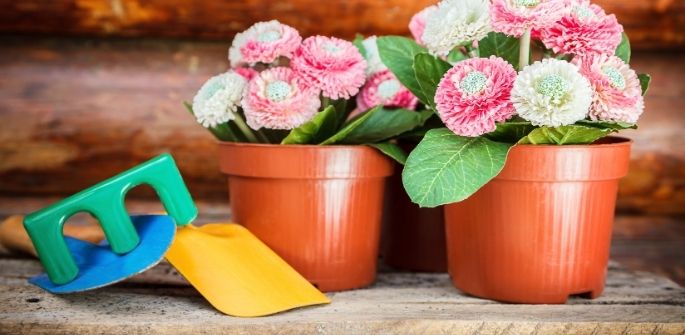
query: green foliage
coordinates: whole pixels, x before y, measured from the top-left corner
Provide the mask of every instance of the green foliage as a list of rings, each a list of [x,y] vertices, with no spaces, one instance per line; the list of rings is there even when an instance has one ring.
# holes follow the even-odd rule
[[[352,43],[355,45],[361,54],[364,58],[367,58],[367,54],[366,49],[363,44],[364,36],[360,34],[356,34],[355,38]]]
[[[508,36],[506,34],[495,32],[491,32],[479,42],[478,47],[480,53],[480,57],[487,58],[493,55],[500,57],[507,61],[515,68],[517,68],[519,64],[519,53],[520,41],[516,38]]]
[[[499,173],[503,167],[509,150],[513,144],[502,143],[489,140],[485,137],[464,137],[456,135],[446,128],[439,128],[428,131],[423,139],[408,157],[402,176],[404,187],[411,200],[423,207],[434,207],[463,200],[469,197]]]
[[[621,59],[627,64],[629,64],[631,56],[631,48],[629,39],[626,33],[622,33],[622,39],[615,52],[615,55]]]
[[[366,112],[360,116],[352,120],[345,125],[338,131],[327,139],[320,143],[322,145],[329,145],[338,144],[342,142],[353,130],[361,125],[368,119],[382,108],[378,106]]]
[[[649,88],[651,80],[651,76],[648,74],[639,74],[638,76],[638,80],[639,79],[642,91],[642,95],[644,96],[647,92]]]
[[[447,57],[447,62],[448,62],[453,65],[461,61],[468,59],[469,57],[462,52],[460,48],[456,48],[451,51],[450,52]]]
[[[557,127],[541,127],[534,130],[518,142],[520,144],[533,144],[537,145],[548,144],[562,145],[579,144],[590,144],[601,138],[606,136],[611,133],[617,131],[616,129],[576,125],[568,125]]]
[[[415,56],[413,66],[418,84],[419,84],[421,95],[416,95],[424,104],[436,111],[434,97],[438,85],[443,76],[452,66],[448,63],[427,53],[420,53]]]
[[[407,154],[402,148],[395,144],[390,142],[381,142],[383,143],[367,144],[367,145],[375,148],[384,154],[390,157],[402,165],[406,164]]]
[[[520,139],[524,137],[538,127],[534,126],[528,121],[522,120],[515,120],[509,121],[502,123],[498,123],[495,131],[487,134],[485,136],[492,140],[500,142],[513,143],[517,143]]]
[[[402,109],[395,109],[393,110],[380,107],[376,110],[367,118],[353,129],[343,138],[338,141],[339,143],[350,144],[360,144],[381,142],[401,134],[412,130],[423,125],[428,118],[432,115],[431,111],[425,110],[420,112]]]
[[[214,127],[209,127],[208,129],[217,139],[221,141],[232,142],[241,142],[246,141],[239,131],[235,129],[228,123],[223,123],[225,124],[220,124]],[[185,101],[182,103],[189,113],[195,117],[192,106],[189,102]]]
[[[338,129],[338,113],[336,109],[333,105],[329,105],[325,110],[316,114],[311,120],[300,126],[291,130],[289,134],[281,142],[281,144],[315,144],[323,141],[334,134]]]
[[[409,38],[397,36],[385,36],[377,38],[377,43],[380,59],[398,79],[402,84],[418,97],[422,96],[422,91],[417,80],[413,66],[415,55],[422,53],[427,53],[427,50]]]

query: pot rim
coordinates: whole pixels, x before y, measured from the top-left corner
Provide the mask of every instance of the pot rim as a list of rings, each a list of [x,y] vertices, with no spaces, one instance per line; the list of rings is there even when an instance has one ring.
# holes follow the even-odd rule
[[[216,141],[219,145],[226,146],[249,147],[270,147],[268,148],[277,147],[296,148],[319,149],[359,149],[361,148],[365,150],[368,149],[375,149],[365,144],[347,145],[327,145],[305,144],[284,144],[260,143],[240,142],[220,141]]]

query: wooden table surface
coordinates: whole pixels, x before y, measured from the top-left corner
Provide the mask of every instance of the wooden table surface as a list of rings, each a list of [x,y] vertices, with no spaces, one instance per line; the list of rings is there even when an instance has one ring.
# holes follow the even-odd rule
[[[332,301],[330,305],[305,308],[261,318],[237,318],[224,315],[215,310],[165,262],[132,279],[110,287],[85,293],[58,296],[50,294],[27,283],[26,278],[41,272],[41,265],[33,259],[3,257],[0,261],[0,333],[69,334],[103,333],[118,334],[144,333],[165,334],[177,333],[200,334],[258,334],[265,333],[288,334],[314,333],[325,334],[386,334],[409,333],[479,334],[685,334],[685,289],[666,278],[647,273],[633,273],[614,264],[610,266],[605,293],[596,300],[574,297],[565,305],[524,305],[502,304],[465,295],[452,286],[447,274],[428,274],[381,272],[374,286],[364,289],[328,294]]]

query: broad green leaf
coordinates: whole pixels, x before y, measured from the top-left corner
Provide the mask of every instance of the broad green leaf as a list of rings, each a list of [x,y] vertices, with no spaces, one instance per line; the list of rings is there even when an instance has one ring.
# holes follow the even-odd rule
[[[233,131],[229,123],[224,123],[218,125],[214,127],[209,127],[208,129],[217,139],[221,141],[236,142],[246,141],[239,136]],[[184,100],[183,104],[190,114],[195,117],[192,106],[189,102],[185,101]]]
[[[416,96],[426,105],[436,111],[434,99],[436,90],[439,83],[443,76],[452,66],[448,63],[429,54],[425,53],[420,53],[415,56],[413,66],[418,84],[422,94]]]
[[[515,69],[519,63],[519,46],[520,44],[519,39],[505,35],[507,34],[495,32],[490,32],[486,37],[479,41],[478,46],[480,57],[487,58],[492,55],[500,57],[509,62]]]
[[[447,62],[448,62],[453,65],[459,62],[464,60],[469,59],[469,56],[465,55],[461,50],[460,48],[455,48],[448,54],[447,58]]]
[[[613,132],[617,131],[616,129],[608,128],[601,128],[578,125],[566,125],[568,126],[552,127],[541,127],[534,130],[529,134],[518,142],[520,144],[554,144],[559,145],[582,144],[589,144],[594,142],[599,139],[604,137]]]
[[[446,128],[440,128],[428,131],[424,138],[408,157],[402,176],[404,187],[411,200],[423,207],[434,207],[445,204],[461,201],[469,197],[499,173],[503,167],[509,150],[514,145],[505,143],[495,142],[483,137],[464,137],[456,135]]]
[[[615,55],[621,59],[627,64],[630,62],[631,54],[631,48],[629,39],[626,33],[622,33],[622,39],[615,52]]]
[[[420,53],[426,53],[427,50],[409,38],[397,36],[385,36],[377,38],[377,46],[381,60],[399,80],[402,84],[416,95],[421,93],[421,89],[416,79],[413,67],[414,57]]]
[[[356,34],[355,38],[352,43],[355,45],[363,57],[366,58],[367,56],[366,49],[363,44],[364,36],[360,34]]]
[[[638,80],[639,79],[642,91],[642,95],[644,96],[647,92],[649,88],[651,80],[651,76],[648,74],[639,74],[638,76]]]
[[[427,119],[434,114],[430,111],[426,110],[422,111],[415,111],[403,109],[397,109],[393,110],[380,107],[371,115],[349,132],[345,137],[338,140],[337,143],[354,144],[359,144],[374,143],[383,141],[412,130],[423,125]]]
[[[336,108],[333,106],[328,106],[325,110],[316,114],[311,120],[300,126],[291,130],[289,134],[281,142],[281,144],[317,144],[334,134],[337,129],[337,117]]]
[[[527,135],[537,127],[532,125],[529,121],[521,120],[523,121],[509,121],[502,123],[498,123],[495,131],[487,134],[485,136],[492,140],[501,142],[512,143],[517,143],[519,140]]]
[[[396,144],[389,142],[381,142],[383,143],[365,144],[375,148],[396,161],[401,164],[404,165],[406,162],[407,157],[407,153],[400,147]]]
[[[358,127],[382,108],[379,106],[369,110],[360,116],[352,120],[336,133],[320,143],[322,145],[330,145],[334,144],[339,143],[345,139],[354,129]]]

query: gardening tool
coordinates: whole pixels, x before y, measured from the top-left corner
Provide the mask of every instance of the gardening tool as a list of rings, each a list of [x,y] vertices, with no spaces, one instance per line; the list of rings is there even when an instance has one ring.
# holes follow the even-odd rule
[[[98,219],[113,253],[126,254],[134,250],[141,240],[134,225],[126,212],[124,204],[124,196],[130,189],[143,183],[148,184],[156,190],[168,212],[178,225],[189,224],[197,215],[197,210],[178,170],[170,154],[164,154],[69,197],[55,204],[26,216],[24,220],[24,226],[31,240],[51,282],[57,285],[67,284],[78,277],[79,268],[63,235],[63,226],[68,218],[78,212],[85,211],[90,213]],[[110,283],[112,279],[122,280],[128,271],[122,271],[119,278],[106,278],[109,276],[95,276],[99,280],[83,282],[79,290],[94,288]],[[155,257],[135,260],[151,262],[148,264],[137,264],[132,268],[145,269],[161,260],[163,252],[155,262]],[[91,260],[81,264],[87,266],[97,266],[97,260]],[[72,244],[77,250],[92,251],[82,245],[77,246]],[[147,243],[160,243],[164,241],[151,239]],[[171,244],[172,237],[164,248]],[[172,226],[169,231],[175,231]]]
[[[38,255],[47,273],[33,278],[29,281],[53,293],[69,293],[100,287],[128,278],[157,264],[168,250],[167,258],[214,307],[227,314],[237,316],[261,316],[303,306],[330,303],[329,299],[246,229],[236,224],[212,224],[197,228],[188,224],[197,216],[197,210],[170,155],[163,155],[26,217],[23,223],[35,249],[25,242],[26,236],[17,232],[16,217],[0,226],[9,233],[0,240],[8,246],[21,249]],[[142,183],[148,183],[156,189],[171,217],[163,215],[148,215],[128,217],[123,206],[123,197],[129,189]],[[62,228],[67,218],[79,211],[87,211],[99,219],[106,239],[103,243],[95,244],[62,235]],[[92,227],[69,228],[70,233],[84,237],[92,232]],[[179,228],[175,239],[176,226],[185,226]]]
[[[329,299],[262,242],[245,228],[237,224],[215,223],[196,227],[189,225],[178,229],[176,238],[166,256],[168,261],[219,311],[233,316],[250,317],[267,315],[303,306],[331,303]]]

